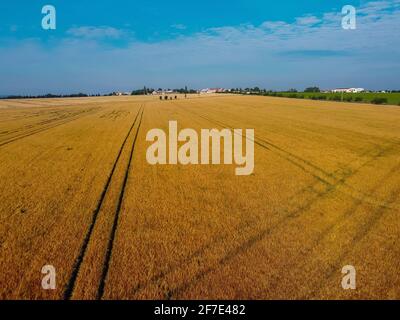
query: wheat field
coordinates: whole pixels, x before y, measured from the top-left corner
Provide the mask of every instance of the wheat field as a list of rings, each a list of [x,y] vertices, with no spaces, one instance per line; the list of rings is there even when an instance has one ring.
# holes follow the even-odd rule
[[[400,299],[400,108],[396,106],[380,106],[266,97],[222,95],[194,96],[161,102],[157,97],[109,97],[65,99],[2,100],[0,107],[0,299]],[[255,170],[251,176],[235,176],[234,165],[175,165],[153,166],[146,162],[147,132],[155,127],[167,130],[170,120],[177,120],[180,129],[251,128],[255,130]],[[357,290],[342,290],[342,268],[351,264],[357,269]],[[56,290],[42,290],[43,265],[55,266],[57,285]]]

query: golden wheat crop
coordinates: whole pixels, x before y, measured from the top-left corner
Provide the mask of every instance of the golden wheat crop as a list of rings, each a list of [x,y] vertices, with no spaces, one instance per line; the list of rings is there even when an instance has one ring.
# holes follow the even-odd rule
[[[219,95],[202,97],[195,95],[171,101],[161,101],[156,97],[118,97],[0,101],[0,298],[5,299],[267,299],[400,299],[400,108],[393,106],[377,106],[264,97]],[[178,165],[150,166],[146,160],[146,133],[153,128],[167,129],[170,120],[176,120],[180,128],[192,128],[198,131],[204,128],[255,128],[255,170],[251,176],[234,176],[234,165]],[[357,290],[341,289],[341,268],[351,264],[357,269]],[[53,264],[57,272],[57,290],[43,290],[41,267]]]

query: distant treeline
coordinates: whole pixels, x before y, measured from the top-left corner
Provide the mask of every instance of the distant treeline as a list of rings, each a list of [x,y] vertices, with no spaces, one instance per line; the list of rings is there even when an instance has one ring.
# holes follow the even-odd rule
[[[100,94],[87,94],[83,93],[71,94],[59,95],[55,94],[37,95],[6,95],[0,96],[0,99],[32,99],[61,98],[65,98],[88,97],[111,96],[120,95],[116,92],[110,92],[112,93]],[[163,89],[159,88],[158,90],[151,88],[147,88],[145,87],[142,89],[133,90],[131,93],[121,93],[121,95],[140,95],[151,94],[155,91],[163,92],[166,91],[170,91],[174,93],[186,94],[192,94],[197,93],[197,90],[185,88],[175,89]]]
[[[371,92],[349,93],[343,93],[323,92],[317,87],[311,87],[306,89],[302,92],[299,92],[295,89],[291,89],[287,91],[274,91],[261,89],[257,88],[235,89],[231,89],[230,93],[257,95],[289,98],[300,99],[323,100],[328,101],[349,102],[366,103],[400,105],[400,90],[389,90],[385,92]]]
[[[310,87],[301,92],[300,92],[295,89],[290,89],[286,91],[275,91],[254,87],[252,88],[233,88],[223,93],[227,93],[257,95],[301,99],[321,100],[366,103],[400,105],[400,90],[388,90],[385,92],[373,92],[349,93],[343,93],[323,92],[317,87]],[[84,93],[80,93],[63,95],[52,94],[40,95],[20,95],[0,96],[0,99],[34,99],[39,98],[43,99],[50,98],[68,98],[89,97],[110,96],[117,95],[116,91],[108,94],[93,94],[89,95]],[[170,92],[184,94],[190,94],[197,93],[197,90],[185,88],[175,89],[157,89],[144,87],[143,89],[133,90],[129,95],[138,95],[151,94],[155,91],[160,92]]]
[[[78,94],[58,95],[53,94],[39,95],[15,95],[5,96],[1,96],[0,99],[34,99],[39,98],[43,99],[48,98],[71,98],[82,97],[97,96],[101,96],[100,94],[92,95],[90,95],[82,93],[76,93]]]
[[[157,92],[170,92],[184,94],[190,94],[197,93],[197,90],[191,89],[186,88],[188,87],[177,89],[164,89],[160,88],[156,89],[152,88],[148,88],[144,87],[143,89],[132,90],[131,95],[144,95],[151,94],[156,91]]]
[[[400,105],[400,93],[396,92],[384,93],[376,92],[348,93],[327,93],[305,92],[300,93],[284,92],[269,92],[263,95],[270,96],[300,99],[323,100],[327,101],[348,102],[364,103],[381,104],[385,104]]]
[[[256,87],[252,88],[233,88],[223,93],[242,93],[240,94],[247,93],[319,93],[323,91],[318,87],[309,87],[305,89],[303,90],[305,91],[299,91],[296,89],[291,89],[284,91],[277,91],[259,88],[260,87]],[[400,90],[385,90],[385,93],[400,93]],[[375,91],[377,92],[367,90],[367,91],[363,93],[382,93],[382,91]]]

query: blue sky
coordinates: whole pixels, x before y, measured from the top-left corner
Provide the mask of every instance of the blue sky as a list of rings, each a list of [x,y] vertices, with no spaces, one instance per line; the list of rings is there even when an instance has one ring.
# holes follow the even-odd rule
[[[135,1],[119,0],[107,1],[79,0],[60,1],[15,0],[0,2],[0,94],[30,94],[84,92],[91,93],[138,88],[144,85],[158,87],[236,87],[259,86],[271,89],[303,88],[314,84],[324,88],[347,86],[364,87],[372,89],[400,89],[400,33],[394,30],[400,30],[400,0],[384,1],[295,0],[269,1],[262,0],[174,1]],[[41,29],[41,7],[47,4],[54,5],[57,11],[57,29],[49,31]],[[357,30],[343,30],[341,26],[341,8],[349,3],[357,8]]]

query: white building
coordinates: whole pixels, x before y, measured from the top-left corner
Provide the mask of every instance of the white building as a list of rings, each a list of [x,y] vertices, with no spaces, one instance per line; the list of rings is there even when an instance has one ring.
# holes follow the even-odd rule
[[[206,88],[208,89],[204,89],[200,90],[200,94],[209,94],[225,92],[225,89],[221,88]]]
[[[156,90],[152,92],[152,95],[160,95],[171,94],[176,93],[172,90]]]
[[[128,92],[113,92],[112,95],[117,96],[126,96],[131,94]]]
[[[332,92],[335,93],[360,93],[365,91],[365,89],[363,88],[336,88],[338,89],[333,89]]]

